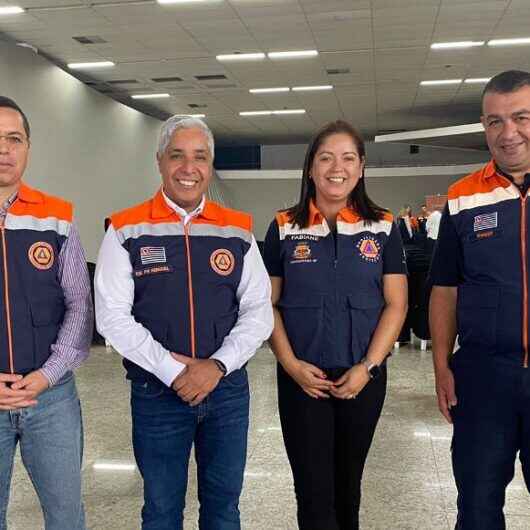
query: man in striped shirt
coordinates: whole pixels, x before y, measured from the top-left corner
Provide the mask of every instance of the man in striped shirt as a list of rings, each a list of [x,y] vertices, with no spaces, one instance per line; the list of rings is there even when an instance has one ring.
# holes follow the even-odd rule
[[[5,97],[0,97],[0,415],[0,530],[7,529],[7,506],[16,445],[20,445],[22,460],[32,480],[42,506],[46,530],[85,530],[81,492],[82,425],[80,407],[72,371],[88,357],[93,321],[89,280],[84,253],[73,221],[72,206],[65,201],[45,194],[21,182],[29,158],[30,130],[27,118],[15,102]]]

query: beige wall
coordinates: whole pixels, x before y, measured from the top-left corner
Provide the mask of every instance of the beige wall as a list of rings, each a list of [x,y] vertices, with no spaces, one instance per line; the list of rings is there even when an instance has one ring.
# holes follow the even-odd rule
[[[155,150],[160,122],[114,101],[96,92],[43,58],[26,49],[18,47],[10,43],[0,42],[0,94],[15,99],[29,118],[32,131],[30,162],[25,178],[28,183],[49,193],[61,196],[75,203],[75,213],[88,259],[95,260],[103,232],[103,220],[109,213],[141,201],[155,191],[160,180],[155,165]]]

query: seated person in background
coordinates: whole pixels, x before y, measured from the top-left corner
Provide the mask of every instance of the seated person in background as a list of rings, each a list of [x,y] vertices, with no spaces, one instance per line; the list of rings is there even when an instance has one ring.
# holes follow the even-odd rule
[[[398,216],[398,225],[403,243],[406,245],[408,244],[412,244],[414,237],[418,231],[418,224],[416,219],[412,215],[412,210],[410,205],[404,205],[400,210]]]

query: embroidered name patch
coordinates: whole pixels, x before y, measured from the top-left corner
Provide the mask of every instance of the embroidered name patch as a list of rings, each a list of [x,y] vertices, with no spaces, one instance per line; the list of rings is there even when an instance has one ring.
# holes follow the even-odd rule
[[[375,263],[379,260],[380,256],[380,243],[375,238],[369,237],[363,237],[357,244],[356,246],[359,251],[361,257],[366,261],[370,262]]]
[[[210,259],[210,264],[213,270],[218,274],[223,276],[227,276],[233,272],[235,264],[235,260],[234,256],[230,250],[224,249],[217,249],[211,254]]]
[[[165,247],[153,247],[140,247],[140,256],[142,265],[147,265],[155,263],[166,263],[166,254]]]
[[[497,228],[498,224],[498,212],[491,213],[479,215],[474,217],[474,230],[475,232],[483,230],[489,230],[487,229]]]
[[[53,248],[49,243],[45,242],[37,242],[32,244],[28,251],[28,257],[32,265],[36,268],[40,270],[47,270],[51,268],[54,262],[54,252]]]
[[[134,275],[138,278],[143,276],[157,274],[162,273],[171,272],[171,270],[169,266],[165,265],[166,266],[157,266],[139,270],[134,271]]]

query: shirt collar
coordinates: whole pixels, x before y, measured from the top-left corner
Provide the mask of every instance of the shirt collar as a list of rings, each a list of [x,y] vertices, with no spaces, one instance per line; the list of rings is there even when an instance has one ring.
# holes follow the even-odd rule
[[[313,199],[310,199],[309,208],[309,225],[320,224],[324,218],[323,214],[320,212]],[[347,222],[355,222],[359,221],[359,217],[351,207],[347,206],[338,211],[337,218],[343,220]]]
[[[162,195],[167,205],[181,217],[186,219],[186,217],[191,218],[195,217],[202,213],[204,209],[206,201],[205,196],[203,195],[199,204],[195,209],[190,212],[188,212],[173,201],[168,197],[162,189],[161,190]]]
[[[502,176],[509,179],[513,184],[514,180],[513,176],[501,170],[493,159],[484,167],[482,175],[484,179],[488,179],[494,176]],[[525,180],[530,179],[530,174],[528,171],[525,175]]]

